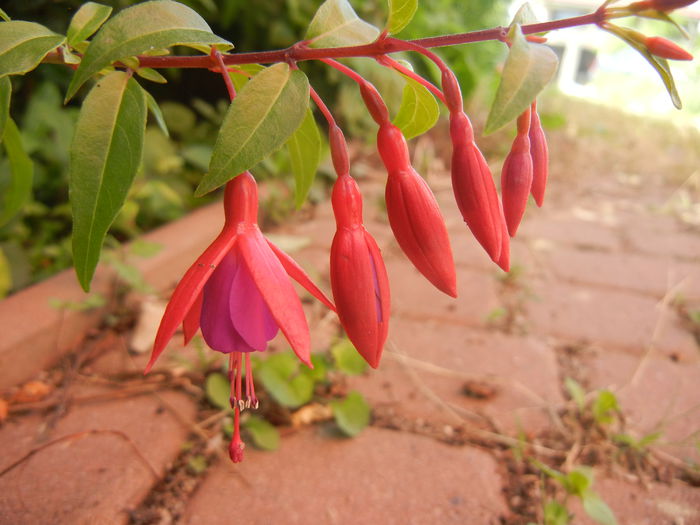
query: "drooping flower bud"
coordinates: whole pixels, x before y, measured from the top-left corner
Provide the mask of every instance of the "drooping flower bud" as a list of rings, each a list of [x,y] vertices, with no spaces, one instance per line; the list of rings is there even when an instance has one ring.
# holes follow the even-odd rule
[[[376,368],[379,364],[387,334],[390,311],[390,297],[388,277],[380,251],[375,241],[363,226],[362,219],[362,199],[356,182],[348,175],[340,175],[334,186],[332,196],[332,204],[337,226],[331,249],[330,277],[332,289],[338,315],[348,337],[358,351],[371,366]]]
[[[378,149],[388,172],[388,176],[385,195],[389,222],[395,237],[402,250],[418,270],[437,288],[452,297],[456,297],[456,274],[449,237],[445,223],[434,195],[426,182],[413,168],[410,163],[408,146],[404,137],[400,130],[388,121],[380,125],[378,136]]]
[[[463,218],[477,240],[494,261],[498,262],[502,247],[503,219],[496,187],[487,163],[474,141],[473,131],[468,118],[463,112],[450,113],[450,130],[453,148],[451,171],[454,195]]]
[[[688,6],[694,3],[697,0],[646,0],[632,3],[627,7],[633,12],[651,9],[666,12]]]
[[[549,161],[548,148],[546,139],[537,110],[536,102],[533,102],[531,109],[531,119],[529,135],[530,143],[530,153],[532,158],[533,176],[531,189],[531,193],[538,207],[542,207],[543,203],[548,175],[548,167]]]
[[[662,37],[647,37],[644,43],[648,51],[653,55],[672,60],[682,60],[684,61],[693,60],[693,55],[688,52],[673,42]]]
[[[518,119],[518,132],[503,166],[501,176],[501,186],[503,211],[509,235],[514,238],[525,211],[533,180],[533,164],[530,151],[529,129],[530,125],[530,109],[528,108]]]

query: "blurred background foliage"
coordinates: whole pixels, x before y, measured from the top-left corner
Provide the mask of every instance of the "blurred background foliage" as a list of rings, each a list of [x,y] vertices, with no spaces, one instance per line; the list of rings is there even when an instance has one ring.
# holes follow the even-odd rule
[[[72,71],[59,65],[43,65],[26,77],[13,77],[12,117],[19,123],[25,145],[33,161],[35,171],[33,200],[10,222],[0,228],[0,297],[40,280],[71,265],[71,225],[67,178],[70,144],[78,113],[76,102],[64,107],[62,100]],[[227,106],[227,94],[219,76],[202,70],[167,70],[168,84],[155,84],[139,79],[160,103],[172,136],[168,139],[153,123],[149,123],[142,168],[127,202],[111,230],[112,240],[124,241],[175,218],[214,198],[194,199],[192,191],[207,168],[213,142]],[[322,0],[181,0],[201,14],[210,24],[214,32],[234,43],[238,52],[283,48],[303,39],[307,26]],[[433,0],[422,3],[412,23],[399,35],[404,39],[468,31],[506,23],[506,1],[476,0]],[[363,107],[356,86],[325,66],[309,62],[301,65],[352,138],[373,142],[374,126]],[[439,51],[457,73],[467,96],[474,93],[478,82],[489,84],[503,47],[492,43],[448,48]],[[255,170],[259,178],[275,178],[262,202],[268,221],[280,221],[294,208],[289,190],[293,183],[284,149]],[[25,0],[3,7],[13,19],[36,21],[64,35],[69,22],[82,0]],[[378,85],[392,108],[396,109],[401,99],[402,77],[381,67],[369,59],[357,60],[351,64]],[[382,28],[386,15],[386,0],[354,0],[350,1],[360,16]],[[438,80],[436,73],[425,61],[412,58],[416,71]],[[139,2],[128,0],[100,0],[117,11]],[[0,156],[0,192],[8,179],[8,161]]]

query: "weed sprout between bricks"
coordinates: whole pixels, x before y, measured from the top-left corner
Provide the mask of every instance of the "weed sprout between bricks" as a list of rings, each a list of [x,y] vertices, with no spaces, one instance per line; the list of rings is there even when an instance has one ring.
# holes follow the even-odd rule
[[[620,5],[620,1],[608,0],[591,14],[549,22],[537,22],[526,3],[508,26],[410,41],[392,37],[409,24],[418,7],[418,0],[388,0],[388,19],[382,30],[360,19],[347,0],[326,0],[310,22],[305,39],[283,50],[248,53],[232,53],[233,44],[215,35],[195,10],[172,0],[154,0],[137,4],[113,15],[110,7],[88,1],[75,14],[64,36],[34,22],[14,20],[0,9],[0,135],[11,166],[11,181],[4,191],[0,224],[6,223],[29,201],[32,184],[32,165],[10,113],[12,76],[28,74],[43,63],[62,64],[75,70],[65,99],[70,101],[87,81],[94,81],[82,105],[70,152],[70,197],[72,210],[74,267],[80,284],[88,292],[108,229],[123,205],[141,161],[148,111],[167,132],[158,104],[140,82],[165,82],[158,68],[203,68],[221,76],[232,99],[212,152],[209,168],[195,192],[200,196],[224,186],[224,225],[220,234],[188,270],[175,289],[159,327],[148,371],[181,324],[187,343],[199,329],[210,348],[229,355],[229,376],[235,421],[229,456],[235,462],[242,461],[244,448],[239,429],[240,411],[258,406],[249,358],[253,351],[263,351],[280,329],[301,362],[311,367],[309,327],[289,277],[297,281],[337,315],[349,339],[372,368],[379,365],[390,319],[390,295],[387,271],[375,239],[363,224],[361,190],[352,176],[344,134],[303,71],[305,61],[318,60],[354,80],[370,115],[378,125],[377,148],[387,171],[386,204],[389,223],[401,249],[421,274],[443,293],[456,297],[458,290],[450,242],[442,215],[430,187],[412,166],[405,135],[416,136],[428,130],[438,120],[436,98],[448,109],[452,147],[451,173],[455,199],[466,224],[491,259],[505,271],[509,271],[509,239],[517,233],[530,193],[539,207],[544,201],[549,153],[534,100],[556,72],[557,56],[545,44],[548,31],[592,24],[620,38],[644,56],[660,76],[673,102],[679,109],[681,104],[667,60],[691,60],[692,56],[668,39],[646,35],[612,22],[627,17],[647,17],[675,24],[668,13],[693,1],[652,0]],[[337,175],[331,197],[336,226],[330,256],[332,302],[288,255],[263,237],[257,223],[257,186],[250,169],[283,145],[292,145],[297,205],[303,202],[319,162],[318,145],[309,143],[305,130],[318,131],[310,100],[327,122],[332,162]],[[509,53],[484,131],[491,132],[517,121],[517,134],[502,170],[500,196],[487,162],[477,146],[472,124],[464,111],[460,86],[451,69],[429,48],[487,41],[508,45]],[[415,112],[393,122],[377,88],[338,59],[364,56],[406,78],[403,106],[428,100],[429,114]],[[422,55],[436,65],[440,73],[440,86],[414,72],[409,64],[392,58],[397,53]],[[203,53],[196,56],[170,56],[168,49],[177,44]]]

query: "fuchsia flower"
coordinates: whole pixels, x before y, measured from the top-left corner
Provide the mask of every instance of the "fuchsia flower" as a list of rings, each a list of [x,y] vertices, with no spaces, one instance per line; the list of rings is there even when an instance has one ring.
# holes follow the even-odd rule
[[[549,158],[547,142],[540,120],[537,110],[536,101],[531,104],[531,118],[529,134],[530,144],[530,153],[532,158],[533,170],[533,178],[532,182],[531,193],[538,207],[542,207],[543,203],[548,175],[548,168]]]
[[[651,54],[662,58],[685,61],[693,60],[693,55],[688,52],[673,42],[662,37],[655,36],[653,37],[647,37],[644,42],[647,49]]]
[[[338,178],[334,186],[332,200],[337,227],[331,249],[331,284],[339,318],[350,340],[366,361],[374,368],[378,367],[388,332],[390,310],[390,297],[388,275],[379,249],[375,241],[362,224],[362,200],[356,183],[348,174]]]
[[[338,176],[332,192],[332,205],[336,222],[336,230],[331,247],[330,268],[331,285],[339,319],[352,343],[365,360],[374,368],[378,366],[387,336],[390,313],[390,297],[388,276],[378,245],[363,225],[362,210],[362,198],[357,184],[349,174],[349,165],[345,141],[341,130],[336,126],[330,126],[330,141],[332,159]]]
[[[531,156],[531,148],[529,136],[530,124],[530,107],[518,119],[518,131],[509,153],[505,160],[502,170],[501,179],[501,185],[503,209],[509,235],[514,238],[525,211],[533,180],[533,160]]]
[[[509,240],[507,235],[503,238],[505,228],[503,214],[496,187],[489,166],[475,142],[472,125],[464,111],[460,87],[454,74],[447,70],[442,72],[442,85],[450,115],[450,132],[453,149],[451,168],[453,192],[459,209],[466,224],[493,261],[501,266],[507,258],[501,256],[504,249],[509,251]]]
[[[251,174],[245,171],[227,184],[224,197],[225,224],[220,234],[188,270],[174,291],[160,324],[146,372],[149,371],[182,322],[186,344],[200,327],[205,340],[212,349],[230,355],[230,374],[232,385],[232,405],[235,409],[235,429],[230,451],[233,462],[241,461],[243,445],[238,428],[239,409],[257,404],[250,365],[250,352],[265,350],[268,342],[281,330],[300,360],[310,367],[310,339],[308,327],[301,303],[288,276],[294,278],[312,294],[330,308],[335,309],[333,305],[293,260],[273,244],[264,238],[257,224],[257,186]],[[242,400],[241,377],[243,373],[242,358],[245,354],[246,362],[246,402]]]
[[[378,149],[387,169],[388,176],[385,194],[389,222],[395,237],[401,248],[417,269],[436,287],[443,292],[453,297],[457,296],[455,267],[449,238],[445,223],[434,195],[425,181],[410,164],[407,143],[401,131],[387,120],[380,125],[378,136]]]

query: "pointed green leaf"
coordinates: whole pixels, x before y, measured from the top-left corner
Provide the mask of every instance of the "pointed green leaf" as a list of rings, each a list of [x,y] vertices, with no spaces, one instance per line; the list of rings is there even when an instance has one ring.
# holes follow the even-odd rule
[[[307,77],[299,70],[291,70],[287,64],[281,63],[265,69],[247,83],[230,106],[225,117],[215,144],[208,172],[203,178],[196,191],[196,195],[200,196],[222,185],[237,175],[251,168],[271,153],[283,145],[302,123],[308,109],[309,83]]]
[[[69,186],[73,217],[73,256],[77,277],[83,288],[87,291],[99,259],[101,248],[107,231],[123,205],[141,160],[147,111],[144,92],[138,84],[125,73],[116,71],[103,78],[94,86],[83,103],[70,151],[70,181]]]
[[[88,2],[79,8],[72,18],[67,31],[67,43],[72,46],[87,39],[95,33],[109,17],[112,11],[111,7],[93,2]]]
[[[0,196],[0,227],[14,217],[31,195],[33,176],[33,164],[24,149],[19,131],[13,120],[8,117],[6,121],[3,142],[10,164],[10,180]]]
[[[0,142],[2,139],[7,120],[9,117],[9,112],[11,97],[11,91],[12,87],[9,77],[2,77],[0,80]]]
[[[69,86],[66,100],[70,100],[86,80],[113,62],[144,53],[150,50],[168,48],[175,45],[182,45],[204,50],[210,46],[215,46],[221,49],[228,49],[233,46],[227,41],[213,34],[205,20],[189,7],[171,0],[151,0],[125,9],[106,22],[92,40],[85,53],[81,63]]]
[[[610,508],[598,494],[588,490],[581,498],[585,512],[594,520],[601,525],[617,525],[616,517]]]
[[[511,27],[517,24],[521,26],[524,25],[537,23],[537,19],[529,3],[530,2],[524,2],[518,10],[514,16],[509,27]]]
[[[496,131],[519,116],[523,111],[529,107],[537,95],[553,77],[556,71],[558,62],[557,57],[553,50],[545,45],[530,43],[525,39],[519,26],[515,25],[511,31],[512,46],[505,64],[500,84],[485,127],[486,134]]]
[[[279,449],[280,436],[278,431],[275,426],[260,417],[250,416],[242,425],[249,434],[255,446],[260,449],[269,451],[273,451]]]
[[[309,108],[302,123],[286,143],[290,156],[292,170],[295,181],[295,207],[300,208],[306,199],[309,190],[314,180],[321,159],[322,143],[320,134],[312,112]]]
[[[3,20],[8,22],[12,20],[11,19],[6,13],[3,9],[0,8],[0,18],[4,19]]]
[[[369,425],[371,413],[370,407],[360,393],[353,391],[348,394],[344,400],[336,401],[332,401],[331,405],[335,421],[342,432],[351,437],[358,435],[361,431]]]
[[[205,382],[205,391],[207,399],[212,405],[223,410],[230,410],[230,382],[222,373],[213,373],[208,375]]]
[[[7,22],[0,22],[0,77],[7,75],[27,73],[35,68],[48,53],[58,47],[66,39],[62,35],[58,35],[44,26],[36,23],[23,21],[11,21]]]
[[[418,0],[388,0],[389,8],[389,14],[386,29],[389,33],[394,34],[398,33],[407,26],[415,15],[418,5]]]
[[[326,0],[319,8],[311,21],[305,38],[310,41],[310,47],[339,47],[366,44],[376,40],[380,33],[378,29],[372,25],[359,18],[347,0]]]
[[[165,136],[170,137],[169,132],[164,116],[160,107],[154,97],[144,89],[143,91],[146,98],[147,105],[148,109],[156,120],[156,123]]]
[[[150,68],[139,68],[135,70],[135,71],[138,76],[147,80],[157,83],[163,84],[167,83],[167,79],[161,74],[157,70]]]
[[[401,104],[399,110],[392,122],[400,129],[407,139],[411,139],[424,133],[433,127],[436,123],[439,117],[440,112],[438,104],[434,97],[426,87],[411,78],[405,77],[406,81],[403,92]]]

